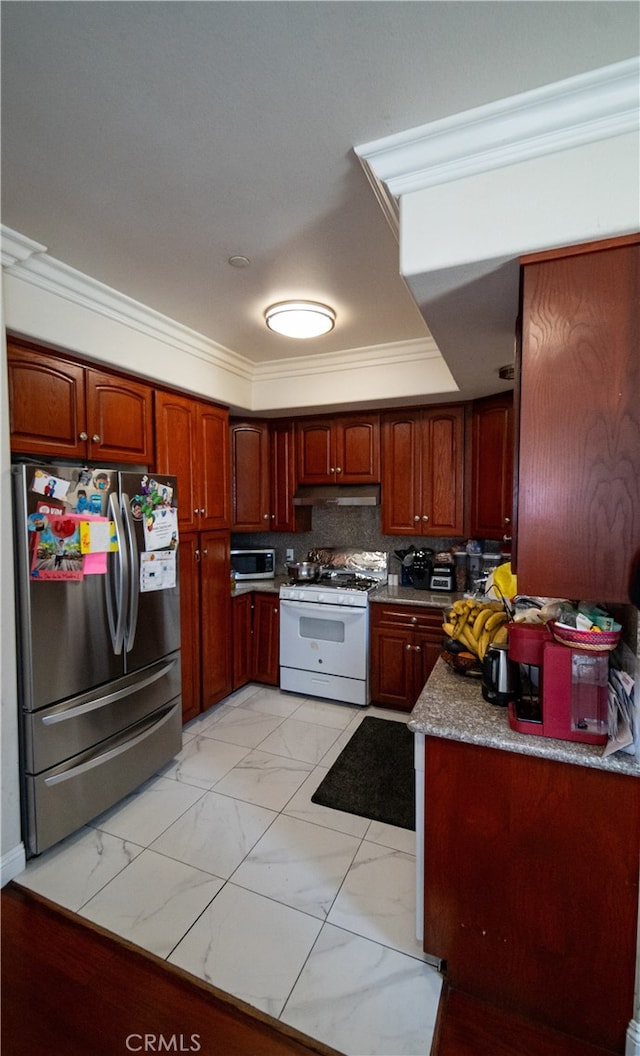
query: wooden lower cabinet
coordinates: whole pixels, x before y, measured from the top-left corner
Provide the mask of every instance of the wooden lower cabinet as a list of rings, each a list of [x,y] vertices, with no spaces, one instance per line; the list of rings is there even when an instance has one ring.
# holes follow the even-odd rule
[[[435,608],[372,603],[370,607],[370,673],[372,702],[405,711],[411,711],[440,654],[443,636],[442,626],[443,616],[442,610]]]
[[[425,746],[424,907],[424,950],[446,961],[448,983],[452,988],[617,1054],[625,1052],[625,1033],[633,1015],[640,839],[640,798],[635,777],[429,736]]]
[[[272,685],[279,685],[279,598],[277,594],[269,592],[261,593],[253,592],[234,596],[232,600],[233,624],[233,686],[234,690],[251,681]]]
[[[226,530],[196,533],[186,533],[181,536],[179,546],[180,563],[183,721],[187,721],[217,703],[230,693],[232,688],[229,534]]]

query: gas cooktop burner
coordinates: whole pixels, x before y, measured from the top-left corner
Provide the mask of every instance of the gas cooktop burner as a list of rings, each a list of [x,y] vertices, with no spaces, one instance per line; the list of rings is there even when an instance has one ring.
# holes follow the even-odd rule
[[[341,573],[333,571],[328,571],[321,574],[318,579],[311,581],[298,581],[290,580],[288,585],[299,587],[345,590],[370,591],[380,585],[380,580],[348,573]]]

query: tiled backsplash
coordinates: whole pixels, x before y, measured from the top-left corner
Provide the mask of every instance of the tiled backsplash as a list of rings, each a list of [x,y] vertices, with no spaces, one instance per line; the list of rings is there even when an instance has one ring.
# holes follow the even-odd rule
[[[396,537],[382,534],[380,526],[380,507],[363,507],[334,508],[314,507],[312,511],[312,531],[305,533],[231,533],[232,547],[274,547],[276,551],[276,574],[286,574],[285,561],[286,548],[293,548],[295,561],[305,560],[309,550],[319,547],[359,547],[369,550],[385,551],[391,555],[389,566],[390,573],[399,573],[399,562],[393,555],[394,550],[409,548],[412,543],[417,549],[421,546],[432,548],[436,551],[447,550],[453,546],[462,547],[466,542],[466,538],[424,538],[404,536]],[[499,551],[497,542],[486,545],[486,550]]]

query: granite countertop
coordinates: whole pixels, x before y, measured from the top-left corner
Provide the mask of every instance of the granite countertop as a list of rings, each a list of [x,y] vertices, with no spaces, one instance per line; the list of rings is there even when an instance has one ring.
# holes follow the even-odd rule
[[[444,610],[448,610],[456,599],[466,596],[460,593],[431,592],[403,586],[390,586],[386,584],[369,595],[371,603],[390,602],[408,605],[434,607]],[[235,581],[232,587],[232,595],[239,595],[254,591],[265,593],[279,593],[280,587],[291,582],[285,574],[271,579],[264,580],[260,579]]]
[[[518,733],[509,727],[506,708],[486,703],[482,696],[480,679],[457,674],[440,658],[419,697],[408,722],[409,728],[414,732],[573,764],[640,777],[640,757],[618,752],[604,758],[603,747],[527,734]]]
[[[269,579],[259,579],[232,581],[231,586],[231,591],[232,597],[252,592],[279,594],[280,587],[289,582],[289,578],[284,575]]]
[[[434,607],[444,610],[448,610],[455,600],[466,597],[463,593],[447,592],[432,592],[405,586],[385,584],[383,587],[379,588],[370,595],[370,601],[374,603],[389,602],[408,605]]]

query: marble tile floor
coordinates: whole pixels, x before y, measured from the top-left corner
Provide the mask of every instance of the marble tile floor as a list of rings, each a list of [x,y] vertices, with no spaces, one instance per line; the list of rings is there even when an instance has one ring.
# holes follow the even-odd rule
[[[310,797],[366,714],[406,721],[407,716],[373,707],[365,709],[298,696],[251,684],[185,726],[181,754],[136,792],[34,861],[15,881],[349,1056],[428,1056],[441,988],[441,976],[424,960],[415,935],[415,833],[312,804]]]

